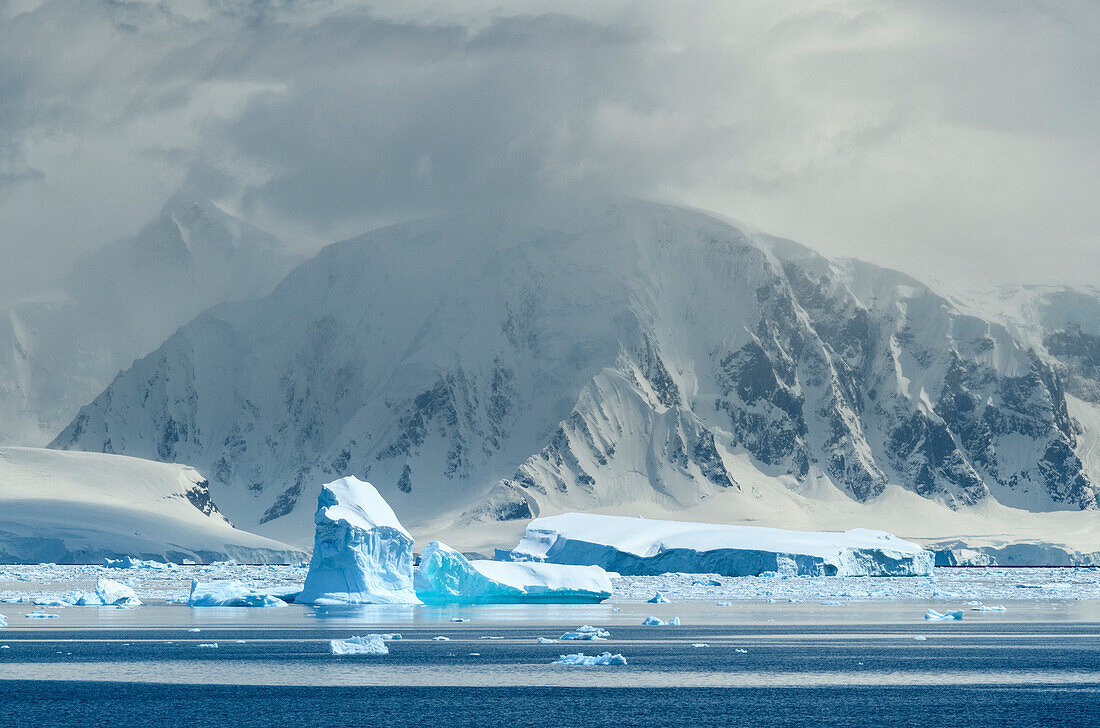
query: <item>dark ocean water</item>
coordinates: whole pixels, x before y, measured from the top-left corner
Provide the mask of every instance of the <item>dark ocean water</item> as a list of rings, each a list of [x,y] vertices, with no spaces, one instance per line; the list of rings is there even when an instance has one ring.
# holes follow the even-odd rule
[[[465,726],[474,727],[571,726],[966,726],[1100,726],[1100,625],[1064,623],[912,624],[863,626],[813,625],[717,626],[670,628],[614,627],[607,642],[536,645],[535,636],[560,634],[561,627],[457,625],[408,630],[385,657],[333,657],[326,640],[370,630],[262,630],[233,627],[202,630],[40,630],[7,628],[0,633],[0,681],[0,726]],[[550,665],[560,653],[606,651],[627,655],[628,666],[585,668]],[[443,632],[451,641],[430,640]],[[197,645],[217,641],[217,649]]]

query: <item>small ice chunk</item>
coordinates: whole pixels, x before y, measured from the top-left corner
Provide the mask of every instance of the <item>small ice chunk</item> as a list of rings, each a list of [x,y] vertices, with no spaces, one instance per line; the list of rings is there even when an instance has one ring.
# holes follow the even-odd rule
[[[382,635],[371,634],[364,636],[355,636],[342,640],[330,640],[331,655],[389,655],[389,650],[385,643]]]
[[[78,598],[76,604],[82,606],[109,606],[132,607],[142,606],[142,603],[132,588],[117,581],[103,577],[98,577],[96,591],[92,593],[85,593]]]
[[[563,640],[599,640],[609,638],[610,634],[607,630],[589,625],[583,625],[574,631],[563,634],[560,639]]]
[[[60,615],[49,613],[35,612],[33,613],[28,613],[24,615],[25,618],[38,619],[43,619],[58,618]]]
[[[7,618],[2,614],[0,614],[0,627],[5,627],[7,624]]]
[[[450,621],[456,623],[465,622],[469,620],[466,618],[458,617],[454,617],[450,619]]]
[[[728,601],[720,601],[716,603],[716,606],[723,607],[728,607],[732,606],[732,603]]]
[[[645,618],[642,622],[642,626],[664,626],[668,624],[667,622],[655,616],[652,615]]]
[[[188,632],[197,633],[201,631],[201,629],[199,628],[191,628],[187,630]]]
[[[589,656],[581,653],[565,655],[561,655],[559,659],[551,664],[566,665],[589,666],[602,666],[623,665],[627,664],[626,658],[620,654],[612,654],[608,651],[601,654]]]
[[[980,604],[977,606],[973,607],[971,611],[1006,611],[1004,605],[988,605]]]
[[[201,643],[196,646],[202,648],[217,648],[219,647],[218,643]]]
[[[740,654],[747,654],[748,652],[747,650],[739,648],[735,648],[735,653]]]
[[[927,620],[933,621],[958,620],[962,620],[964,612],[960,610],[954,611],[949,611],[942,613],[929,609],[923,617]]]
[[[681,622],[679,616],[674,616],[669,620],[668,625],[671,626],[680,626]]]
[[[654,596],[648,600],[648,603],[670,603],[670,600],[660,591],[656,591]]]
[[[695,648],[708,648],[710,644],[704,643],[692,643],[692,647]]]
[[[559,640],[546,638],[542,637],[537,637],[537,644],[555,644],[559,642]]]
[[[916,641],[926,641],[926,637],[922,635],[918,635],[914,637],[915,642]]]
[[[433,641],[450,641],[450,638],[445,636],[434,636],[436,637],[432,637]]]
[[[692,582],[692,586],[721,586],[721,582],[715,579],[704,580],[696,580]]]

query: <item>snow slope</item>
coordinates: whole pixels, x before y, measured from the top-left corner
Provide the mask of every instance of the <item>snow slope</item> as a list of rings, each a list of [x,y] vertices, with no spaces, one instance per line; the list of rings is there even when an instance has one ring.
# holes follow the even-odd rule
[[[120,376],[56,438],[53,447],[117,452],[192,464],[209,477],[216,500],[234,521],[284,540],[306,545],[312,532],[309,484],[350,473],[372,480],[413,533],[443,537],[465,549],[496,534],[514,536],[531,517],[574,510],[730,522],[814,521],[824,505],[853,519],[849,528],[897,488],[930,505],[927,513],[970,513],[993,503],[1023,512],[1091,511],[1097,507],[1096,483],[1082,466],[1061,380],[1050,362],[1032,354],[1004,325],[966,311],[905,275],[853,261],[830,261],[795,243],[756,233],[693,211],[635,202],[599,203],[565,210],[522,210],[507,218],[461,217],[396,226],[331,246],[295,270],[265,299],[219,306],[197,318]]]
[[[513,554],[546,560],[556,564],[592,564],[617,573],[656,575],[672,572],[713,573],[725,576],[755,576],[765,573],[814,576],[910,576],[931,575],[934,559],[932,553],[886,532],[858,529],[845,532],[808,532],[759,527],[653,520],[581,513],[569,513],[532,520]]]
[[[267,294],[296,261],[276,239],[219,209],[209,202],[182,191],[170,199],[158,216],[137,234],[82,257],[51,292],[0,307],[0,444],[45,445],[71,420],[81,406],[96,396],[121,370],[154,349],[183,324],[213,304]]]
[[[294,547],[233,528],[212,504],[205,480],[191,468],[104,454],[60,452],[36,448],[0,447],[0,563],[93,563],[126,555],[165,560],[206,562],[232,558],[244,562],[282,562],[302,560],[304,553]]]

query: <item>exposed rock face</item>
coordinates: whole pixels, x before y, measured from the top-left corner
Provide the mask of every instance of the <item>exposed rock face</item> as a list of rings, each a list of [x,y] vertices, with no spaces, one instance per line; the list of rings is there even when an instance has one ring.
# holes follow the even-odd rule
[[[306,484],[347,471],[383,483],[382,493],[411,524],[433,523],[466,510],[466,519],[525,519],[543,513],[604,508],[644,500],[671,514],[721,492],[753,493],[738,474],[751,471],[795,484],[825,476],[856,501],[872,499],[892,482],[956,508],[990,498],[1032,509],[1096,508],[1096,485],[1082,468],[1058,363],[1022,344],[1004,325],[965,312],[907,276],[853,261],[829,261],[791,242],[754,234],[696,212],[625,202],[508,220],[449,220],[398,226],[329,247],[290,274],[267,299],[217,307],[196,319],[122,375],[59,435],[53,447],[111,451],[194,464],[210,478],[218,503],[237,524],[276,528],[284,539],[308,529],[301,500]]]

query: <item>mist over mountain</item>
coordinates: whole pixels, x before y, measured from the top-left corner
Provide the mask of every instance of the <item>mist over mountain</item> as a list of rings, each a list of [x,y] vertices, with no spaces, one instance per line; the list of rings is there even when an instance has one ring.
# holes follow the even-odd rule
[[[52,440],[82,406],[97,395],[119,371],[157,347],[180,326],[214,304],[265,295],[298,260],[277,239],[184,189],[171,198],[156,217],[133,237],[123,239],[81,257],[51,291],[0,307],[0,444],[42,445]]]
[[[208,478],[214,501],[233,523],[295,544],[309,541],[315,484],[347,473],[372,481],[410,527],[488,528],[566,509],[655,514],[705,513],[706,520],[803,519],[830,503],[931,503],[945,512],[1001,507],[1037,512],[1096,510],[1100,473],[1089,450],[1096,436],[1070,414],[1065,385],[1069,356],[1010,329],[1004,318],[957,305],[908,276],[852,260],[832,261],[796,244],[692,211],[642,202],[600,202],[552,209],[527,208],[502,216],[456,216],[391,227],[330,246],[291,272],[268,297],[208,309],[119,376],[66,426],[51,447],[117,453],[194,466]],[[1074,369],[1079,393],[1096,377],[1083,366]],[[1096,401],[1070,397],[1089,418]]]

